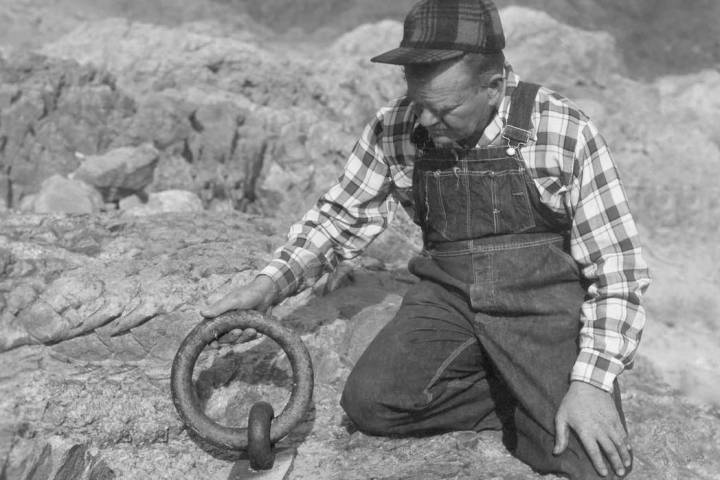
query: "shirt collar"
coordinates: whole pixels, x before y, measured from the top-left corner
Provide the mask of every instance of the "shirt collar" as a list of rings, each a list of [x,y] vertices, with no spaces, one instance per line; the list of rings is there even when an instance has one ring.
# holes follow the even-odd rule
[[[486,128],[476,146],[498,145],[502,144],[502,133],[507,121],[509,115],[511,95],[518,84],[520,80],[517,74],[515,74],[510,63],[505,63],[505,92],[496,114]]]

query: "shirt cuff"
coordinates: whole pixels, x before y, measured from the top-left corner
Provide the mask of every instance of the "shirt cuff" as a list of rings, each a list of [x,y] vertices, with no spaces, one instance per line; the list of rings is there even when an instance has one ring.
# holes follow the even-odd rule
[[[277,291],[276,304],[284,299],[292,295],[296,292],[299,282],[300,276],[294,272],[290,265],[283,260],[275,259],[260,271],[257,276],[264,275],[270,277],[275,284]]]
[[[571,380],[585,382],[609,392],[613,392],[613,384],[616,378],[624,369],[624,365],[618,360],[611,356],[591,349],[582,349],[573,367],[571,375]]]

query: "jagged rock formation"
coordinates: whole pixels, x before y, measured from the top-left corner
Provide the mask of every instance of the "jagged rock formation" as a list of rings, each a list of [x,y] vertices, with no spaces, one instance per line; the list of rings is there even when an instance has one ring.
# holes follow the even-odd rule
[[[281,211],[293,216],[308,207],[318,191],[334,180],[358,130],[380,105],[403,92],[400,71],[373,66],[368,61],[368,48],[359,49],[360,42],[342,38],[331,51],[297,55],[283,49],[230,39],[114,19],[83,26],[60,41],[45,47],[43,51],[51,56],[72,58],[82,63],[90,63],[113,73],[122,89],[151,103],[162,97],[165,104],[188,104],[191,132],[202,133],[200,141],[192,133],[178,153],[187,163],[204,165],[196,180],[203,185],[209,182],[226,186],[240,182],[247,198],[255,193],[252,180],[262,169],[267,177],[276,178],[271,184],[260,180],[259,190],[271,190],[264,198],[263,212]],[[111,41],[115,47],[110,52],[100,46]],[[178,184],[177,176],[175,188],[193,189],[198,187]],[[386,31],[385,25],[373,31]],[[286,180],[278,181],[275,172]],[[182,114],[164,116],[182,118]],[[160,171],[166,170],[161,159]]]
[[[224,191],[240,190],[242,198],[257,199],[256,211],[290,220],[301,214],[335,177],[360,128],[378,106],[403,92],[399,69],[368,63],[368,58],[401,37],[401,25],[394,21],[363,27],[338,39],[328,51],[312,50],[293,55],[287,49],[133,23],[118,19],[88,24],[43,50],[50,55],[72,58],[108,69],[124,92],[141,99],[133,130],[115,142],[152,141],[169,153],[161,158],[155,189],[179,188],[198,192],[204,187],[218,190],[217,196],[234,196]],[[594,118],[614,149],[642,223],[674,229],[708,221],[704,212],[713,208],[713,195],[687,198],[691,191],[714,191],[704,171],[718,154],[717,122],[706,122],[697,112],[711,112],[717,83],[717,73],[709,71],[689,77],[664,77],[651,84],[628,80],[613,39],[603,32],[585,32],[563,25],[540,12],[514,7],[501,11],[508,33],[508,57],[522,78],[543,83],[574,99]],[[654,174],[672,167],[667,158],[690,157],[693,167],[671,175]],[[548,43],[567,47],[555,52],[550,63],[544,48]],[[204,130],[202,116],[215,115],[213,126]],[[689,203],[691,207],[678,216],[674,205]],[[110,42],[117,47],[108,52],[102,42]],[[714,232],[720,220],[710,219]],[[160,126],[148,129],[156,118]],[[212,154],[202,145],[214,145]]]
[[[117,91],[113,77],[90,66],[82,67],[71,61],[53,60],[31,54],[19,54],[9,59],[0,59],[0,164],[6,177],[6,183],[2,192],[4,201],[9,207],[17,205],[23,196],[37,192],[40,182],[54,174],[67,174],[80,164],[75,153],[92,154],[100,153],[110,148],[126,129],[135,109],[135,101]]]

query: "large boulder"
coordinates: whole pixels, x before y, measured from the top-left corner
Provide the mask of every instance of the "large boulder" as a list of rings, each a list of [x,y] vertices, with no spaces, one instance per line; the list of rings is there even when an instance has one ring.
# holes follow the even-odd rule
[[[103,193],[106,201],[117,201],[121,197],[137,192],[141,192],[152,183],[155,166],[157,165],[159,153],[152,145],[146,144],[136,147],[123,147],[111,150],[101,155],[93,155],[85,157],[78,169],[73,172],[73,178],[83,181],[95,187]]]

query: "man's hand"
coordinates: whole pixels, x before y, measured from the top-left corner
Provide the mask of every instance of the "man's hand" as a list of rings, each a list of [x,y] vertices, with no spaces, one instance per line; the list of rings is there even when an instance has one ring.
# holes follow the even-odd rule
[[[625,476],[625,468],[630,468],[632,464],[631,448],[627,434],[623,426],[611,396],[609,393],[590,384],[577,381],[573,381],[557,412],[555,420],[556,434],[555,448],[552,452],[556,455],[560,454],[568,447],[569,428],[573,429],[581,441],[593,464],[600,475],[606,476],[608,472],[601,453],[601,448],[609,460],[616,474],[620,476]]]
[[[248,284],[235,288],[229,292],[221,299],[208,305],[199,312],[206,318],[213,318],[231,310],[257,310],[263,312],[267,311],[276,299],[277,291],[275,284],[269,277],[261,275]],[[257,332],[253,329],[237,329],[229,332],[218,339],[218,344],[227,343],[246,342],[257,337]]]

